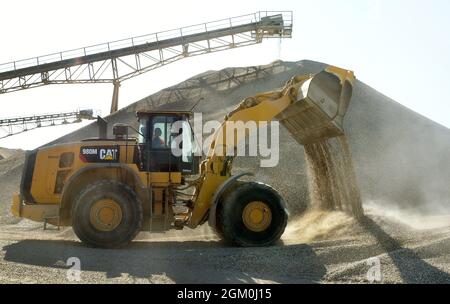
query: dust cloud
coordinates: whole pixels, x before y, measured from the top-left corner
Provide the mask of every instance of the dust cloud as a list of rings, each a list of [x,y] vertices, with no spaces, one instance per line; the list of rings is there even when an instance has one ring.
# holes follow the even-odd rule
[[[288,241],[290,240],[302,243],[308,243],[326,240],[343,238],[355,235],[358,231],[359,226],[357,220],[347,213],[340,211],[332,211],[312,209],[302,215],[290,220],[282,239]]]
[[[444,212],[439,214],[440,213],[435,212],[431,214],[426,212],[412,208],[403,208],[390,202],[379,201],[370,201],[366,201],[364,205],[368,214],[383,218],[390,219],[416,230],[426,230],[433,229],[448,228],[450,221],[450,214]]]
[[[353,166],[352,157],[346,135],[340,137],[304,145],[308,182],[310,204],[306,212],[302,215],[292,219],[287,228],[284,238],[307,243],[329,239],[334,239],[355,234],[358,229],[358,220],[364,216],[361,197]]]

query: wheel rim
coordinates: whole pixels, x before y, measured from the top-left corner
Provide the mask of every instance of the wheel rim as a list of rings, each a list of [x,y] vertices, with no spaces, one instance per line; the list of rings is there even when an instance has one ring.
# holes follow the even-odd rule
[[[121,222],[122,218],[122,211],[119,205],[115,201],[108,199],[103,199],[98,201],[91,207],[90,214],[90,221],[94,228],[100,231],[111,231],[118,227]]]
[[[272,220],[272,213],[269,207],[266,203],[259,201],[255,201],[248,204],[243,211],[242,218],[245,226],[250,230],[256,232],[262,232],[268,228]]]

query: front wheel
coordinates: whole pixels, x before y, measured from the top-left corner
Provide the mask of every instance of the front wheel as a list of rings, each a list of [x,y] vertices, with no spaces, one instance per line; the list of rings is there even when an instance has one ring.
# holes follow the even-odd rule
[[[266,246],[270,246],[280,239],[285,229],[287,223],[288,215],[284,202],[280,195],[271,187],[262,183],[251,182],[247,183],[238,184],[236,188],[229,192],[223,200],[219,215],[220,219],[219,221],[221,236],[227,241],[235,245],[247,247]]]

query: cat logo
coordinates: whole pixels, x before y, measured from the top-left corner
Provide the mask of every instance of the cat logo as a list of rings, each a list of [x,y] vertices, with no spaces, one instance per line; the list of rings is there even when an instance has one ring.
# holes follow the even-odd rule
[[[118,162],[120,157],[120,152],[118,146],[90,146],[88,147],[81,147],[80,154],[80,159],[84,162],[90,163],[103,162]]]
[[[117,149],[100,149],[99,152],[99,156],[100,160],[109,161],[117,160]]]

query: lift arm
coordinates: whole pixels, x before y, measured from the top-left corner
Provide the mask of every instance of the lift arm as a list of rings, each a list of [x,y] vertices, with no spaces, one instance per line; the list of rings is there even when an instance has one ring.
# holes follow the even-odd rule
[[[234,153],[226,153],[236,150],[237,144],[248,136],[248,132],[237,132],[233,123],[240,122],[244,123],[251,122],[267,122],[277,119],[287,128],[299,144],[308,144],[343,135],[343,120],[349,104],[355,79],[353,72],[332,66],[329,66],[320,73],[293,77],[280,91],[273,91],[246,98],[238,107],[227,115],[220,127],[216,132],[207,157],[201,166],[201,181],[198,185],[195,205],[190,224],[194,227],[204,219],[211,204],[211,200],[219,186],[231,177],[232,162],[234,158]]]

